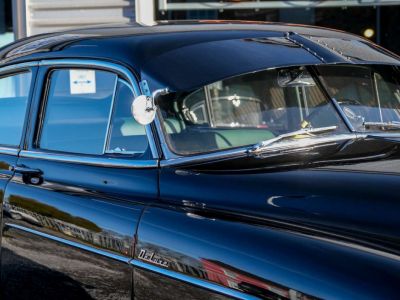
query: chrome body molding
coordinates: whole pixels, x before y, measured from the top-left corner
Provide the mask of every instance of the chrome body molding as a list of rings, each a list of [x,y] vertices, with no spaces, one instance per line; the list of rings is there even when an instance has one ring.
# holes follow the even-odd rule
[[[203,280],[199,279],[180,273],[166,269],[134,259],[130,263],[135,267],[143,269],[166,276],[170,278],[174,279],[190,284],[213,291],[227,296],[233,297],[237,299],[250,300],[259,300],[260,298],[249,295],[226,287]]]
[[[19,149],[15,148],[1,147],[0,145],[0,154],[10,155],[17,156],[19,152]]]
[[[134,259],[115,254],[78,243],[62,238],[22,226],[16,224],[6,223],[4,227],[8,227],[24,231],[50,240],[70,246],[86,251],[110,258],[125,263],[129,263],[133,266],[149,271],[160,274],[164,276],[203,288],[228,296],[245,300],[258,300],[259,298],[216,284],[173,271],[150,264]]]
[[[227,159],[232,157],[249,156],[249,150],[253,147],[250,146],[233,149],[204,154],[189,156],[175,156],[169,159],[160,161],[160,166],[162,167],[177,166],[185,164],[196,163],[200,163],[214,160]],[[353,133],[349,133],[347,134],[343,134],[325,137],[312,138],[305,140],[300,140],[296,142],[283,142],[275,145],[271,145],[269,150],[275,155],[277,154],[273,151],[278,151],[282,150],[289,149],[296,146],[301,147],[316,147],[325,143],[349,140],[360,138],[362,137],[357,134]],[[268,156],[267,150],[266,153],[262,155],[263,158]]]
[[[35,235],[55,241],[61,243],[93,253],[113,259],[119,261],[127,263],[129,263],[130,259],[130,258],[115,254],[88,246],[65,239],[57,237],[53,235],[48,234],[32,229],[22,226],[15,224],[7,223],[6,222],[5,227],[9,227],[24,231]]]
[[[247,156],[248,147],[243,147],[234,149],[215,152],[206,154],[202,154],[190,156],[178,156],[174,155],[174,156],[168,159],[160,161],[160,166],[163,167],[177,166],[187,164],[194,163],[198,163],[215,160],[226,159],[234,157]]]
[[[94,156],[73,155],[69,154],[63,154],[47,152],[33,151],[22,150],[20,153],[20,157],[28,158],[48,160],[69,163],[90,165],[103,167],[124,168],[158,168],[158,160],[138,160],[123,158],[102,157]]]
[[[129,263],[133,266],[165,276],[177,280],[216,292],[221,294],[239,299],[248,300],[258,300],[259,298],[210,282],[192,277],[190,276],[173,271],[147,263],[134,259],[115,254],[92,247],[88,246],[48,234],[29,228],[15,224],[7,223],[4,226],[24,231],[50,240],[93,253],[125,263]]]

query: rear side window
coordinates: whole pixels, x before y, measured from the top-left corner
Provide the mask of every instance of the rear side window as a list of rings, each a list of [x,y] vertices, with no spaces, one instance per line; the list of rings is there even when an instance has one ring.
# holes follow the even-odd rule
[[[136,123],[130,113],[130,105],[135,97],[129,85],[119,78],[116,74],[106,71],[82,69],[64,69],[53,71],[50,76],[50,80],[39,142],[40,149],[81,154],[99,155],[106,154],[132,154],[143,153],[147,148],[147,137],[144,127]]]
[[[24,125],[32,79],[32,75],[30,72],[27,72],[0,78],[0,144],[10,146],[19,146],[22,137],[23,127]]]

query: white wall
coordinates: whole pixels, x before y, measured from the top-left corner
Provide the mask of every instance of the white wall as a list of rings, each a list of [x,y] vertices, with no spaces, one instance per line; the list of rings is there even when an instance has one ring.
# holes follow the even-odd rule
[[[92,26],[102,24],[109,24],[135,22],[135,0],[26,0],[26,32],[28,36],[36,34],[65,30],[73,28]]]

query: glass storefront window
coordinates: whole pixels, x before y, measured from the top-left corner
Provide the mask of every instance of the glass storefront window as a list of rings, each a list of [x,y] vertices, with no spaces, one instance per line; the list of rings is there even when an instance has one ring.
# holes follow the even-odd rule
[[[317,4],[325,1],[315,1],[315,5],[312,4],[307,7],[297,1],[286,1],[264,0],[259,1],[213,0],[206,1],[198,0],[170,0],[164,1],[154,0],[156,4],[156,20],[190,20],[194,19],[231,20],[244,20],[291,23],[313,25],[337,29],[346,31],[363,36],[371,40],[396,53],[400,53],[400,41],[397,37],[399,34],[398,20],[400,16],[400,3],[388,5],[365,5],[360,2],[342,6],[346,1],[341,0],[333,1],[328,1],[333,5],[329,6],[320,6]],[[234,5],[242,7],[239,9],[232,9]]]

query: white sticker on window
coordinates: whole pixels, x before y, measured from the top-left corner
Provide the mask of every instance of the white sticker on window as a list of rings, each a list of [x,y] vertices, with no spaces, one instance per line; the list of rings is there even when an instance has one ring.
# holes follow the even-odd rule
[[[70,93],[73,94],[91,94],[96,93],[96,89],[95,72],[94,70],[70,70]]]

